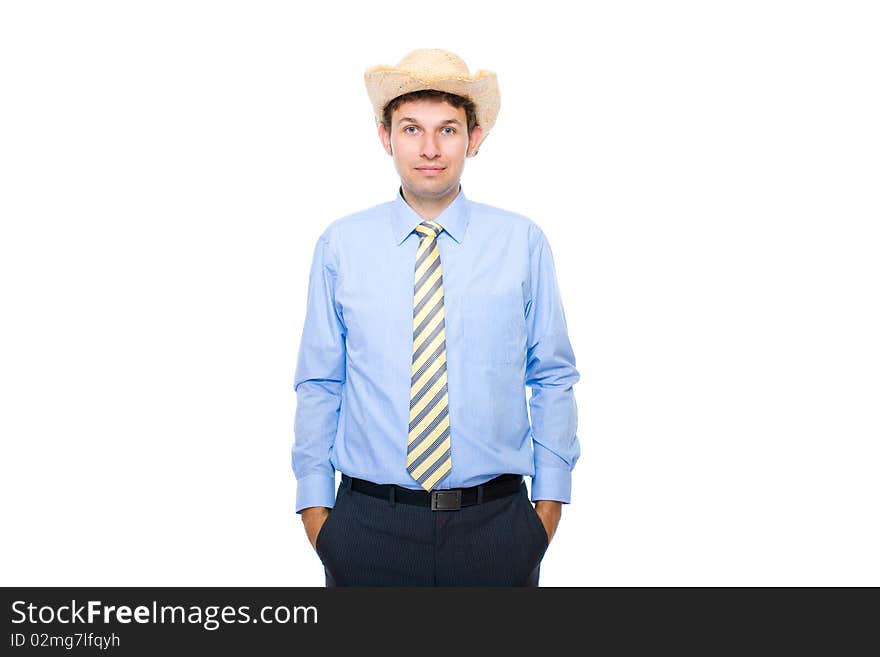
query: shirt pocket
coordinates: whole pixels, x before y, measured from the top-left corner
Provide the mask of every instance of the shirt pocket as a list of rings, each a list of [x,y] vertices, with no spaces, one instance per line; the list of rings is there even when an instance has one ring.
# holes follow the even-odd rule
[[[525,321],[521,293],[517,290],[509,291],[493,291],[471,292],[464,298],[462,306],[464,331],[465,351],[469,362],[485,364],[509,364],[516,363],[523,359],[526,339],[525,332]]]

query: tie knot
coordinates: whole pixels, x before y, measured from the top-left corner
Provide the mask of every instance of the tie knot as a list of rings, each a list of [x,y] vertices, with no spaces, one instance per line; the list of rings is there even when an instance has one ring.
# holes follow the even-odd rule
[[[441,225],[435,221],[431,220],[425,220],[416,227],[417,232],[424,237],[427,236],[435,239],[443,229]]]

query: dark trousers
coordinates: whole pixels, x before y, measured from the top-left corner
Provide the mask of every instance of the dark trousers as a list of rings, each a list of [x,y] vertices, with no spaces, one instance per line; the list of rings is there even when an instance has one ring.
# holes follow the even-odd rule
[[[353,490],[344,481],[339,485],[335,505],[318,534],[316,545],[318,555],[325,566],[326,586],[538,586],[540,564],[548,545],[547,533],[529,498],[525,483],[512,495],[451,511],[433,511],[429,508],[376,498]]]

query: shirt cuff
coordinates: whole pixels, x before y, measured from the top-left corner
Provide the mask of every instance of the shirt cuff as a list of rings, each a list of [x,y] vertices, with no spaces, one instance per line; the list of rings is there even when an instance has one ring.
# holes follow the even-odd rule
[[[305,508],[317,506],[332,508],[335,504],[335,476],[328,476],[317,474],[304,477],[297,481],[296,504],[296,513],[299,514]]]
[[[532,502],[539,500],[550,500],[559,501],[566,504],[570,503],[571,493],[571,470],[545,467],[537,470],[532,478],[531,495]]]

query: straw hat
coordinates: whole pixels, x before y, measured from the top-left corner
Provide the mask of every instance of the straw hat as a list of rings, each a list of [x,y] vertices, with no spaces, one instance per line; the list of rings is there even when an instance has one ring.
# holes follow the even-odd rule
[[[368,95],[372,105],[377,125],[381,122],[384,107],[396,97],[413,91],[431,89],[452,93],[468,98],[475,103],[477,125],[481,126],[485,135],[494,126],[500,106],[500,96],[496,74],[482,69],[471,75],[464,61],[453,53],[439,49],[419,49],[411,52],[395,66],[377,66],[366,70],[364,77]]]

